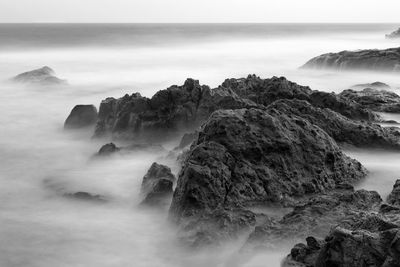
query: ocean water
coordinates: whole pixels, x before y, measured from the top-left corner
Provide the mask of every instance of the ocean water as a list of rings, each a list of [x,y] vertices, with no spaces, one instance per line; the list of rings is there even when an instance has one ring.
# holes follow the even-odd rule
[[[92,129],[70,133],[63,130],[64,121],[75,104],[99,104],[102,99],[111,96],[118,97],[135,92],[148,96],[173,84],[182,84],[187,77],[199,79],[201,83],[216,87],[226,78],[243,77],[253,73],[262,77],[283,76],[302,85],[308,85],[313,89],[339,92],[355,84],[381,81],[390,84],[396,93],[400,90],[399,75],[375,72],[345,72],[300,70],[299,67],[312,57],[322,53],[355,49],[399,47],[399,41],[385,39],[384,35],[399,26],[388,24],[76,24],[0,24],[0,86],[2,101],[0,108],[0,266],[10,267],[87,266],[230,266],[230,260],[241,245],[241,241],[227,245],[217,252],[203,251],[191,254],[177,244],[174,230],[166,222],[167,211],[152,212],[138,208],[141,179],[153,161],[169,164],[176,174],[178,167],[161,154],[156,155],[142,151],[101,161],[93,160],[92,156],[107,140],[91,140]],[[350,150],[348,154],[362,162],[370,170],[370,176],[358,187],[379,191],[384,197],[389,193],[400,170],[400,158],[398,153],[382,151]],[[69,80],[66,86],[33,86],[9,83],[9,79],[15,75],[46,65],[54,68],[58,77]],[[238,266],[278,266],[290,249],[290,245],[281,249],[255,255],[238,262]],[[107,196],[111,201],[105,204],[90,203],[64,198],[62,193],[86,191]],[[163,145],[167,148],[173,147],[179,140]]]

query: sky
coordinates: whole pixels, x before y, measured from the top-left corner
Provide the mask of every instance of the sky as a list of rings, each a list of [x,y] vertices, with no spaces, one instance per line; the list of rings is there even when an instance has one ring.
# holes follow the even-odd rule
[[[0,22],[171,22],[183,22],[187,23],[194,22],[200,22],[205,23],[210,22],[302,22],[355,22],[368,22],[372,23],[383,22],[400,22],[398,12],[400,8],[400,0],[0,0]]]

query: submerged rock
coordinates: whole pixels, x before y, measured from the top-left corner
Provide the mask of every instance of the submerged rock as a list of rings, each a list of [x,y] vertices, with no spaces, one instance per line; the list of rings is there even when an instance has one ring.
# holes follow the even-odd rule
[[[67,129],[77,129],[92,126],[96,123],[98,114],[97,115],[97,110],[95,106],[93,105],[76,105],[72,110],[70,114],[67,118],[64,124],[64,128]]]
[[[30,71],[22,73],[14,77],[12,80],[16,82],[29,83],[46,85],[59,84],[67,84],[66,80],[63,80],[56,77],[55,74],[54,70],[46,66],[44,66],[44,67]]]
[[[65,193],[64,196],[70,198],[72,198],[78,200],[90,201],[103,202],[107,201],[105,197],[97,194],[93,194],[88,192],[79,191],[81,192],[69,193]]]
[[[393,39],[400,38],[400,28],[396,30],[389,34],[386,34],[386,38],[389,39]]]
[[[99,149],[99,150],[95,156],[108,156],[112,155],[116,153],[124,154],[128,154],[136,152],[161,153],[165,153],[167,152],[163,146],[155,144],[139,143],[135,143],[125,146],[118,147],[118,146],[113,143],[109,143],[104,145]]]
[[[266,108],[272,114],[276,111],[286,114],[291,114],[306,119],[311,123],[318,126],[329,134],[337,142],[343,144],[349,144],[357,147],[374,148],[381,148],[399,150],[400,148],[400,135],[397,130],[382,127],[376,124],[352,120],[328,108],[318,108],[305,101],[297,100],[280,100],[273,103]]]
[[[120,151],[120,148],[118,147],[113,143],[109,143],[104,145],[103,145],[98,152],[97,155],[102,156],[108,156],[116,152]]]
[[[173,191],[173,184],[175,180],[175,177],[172,173],[170,168],[166,166],[154,162],[146,174],[143,179],[141,189],[141,193],[145,196],[141,204],[142,205],[162,207],[167,205],[169,199],[172,195]]]
[[[368,87],[360,91],[353,90],[351,89],[345,90],[339,95],[345,98],[350,99],[358,103],[364,107],[376,111],[381,112],[400,113],[400,96],[395,93],[390,91],[384,90],[373,89]]]
[[[358,84],[351,86],[351,89],[358,89],[360,90],[368,88],[373,89],[379,90],[384,89],[388,89],[392,88],[387,84],[382,82],[377,81],[377,82],[361,84]]]
[[[170,216],[174,221],[182,226],[187,221],[200,222],[200,218],[211,218],[206,223],[215,223],[212,215],[208,215],[218,210],[223,212],[227,210],[231,216],[245,211],[247,207],[269,203],[276,203],[289,205],[293,203],[293,199],[335,188],[338,183],[352,183],[366,176],[366,172],[360,163],[344,155],[331,137],[318,127],[313,125],[305,119],[292,114],[286,114],[277,110],[272,113],[259,109],[239,109],[237,110],[221,110],[214,112],[207,122],[203,125],[198,137],[192,145],[180,174],[170,209]],[[195,244],[198,237],[205,233],[192,233],[192,237],[186,238]],[[230,236],[220,232],[219,236]]]
[[[400,71],[400,48],[388,48],[390,49],[380,50],[374,49],[368,50],[344,51],[337,53],[329,53],[318,56],[308,61],[302,68],[323,69],[353,70],[361,69],[362,70],[396,71]]]

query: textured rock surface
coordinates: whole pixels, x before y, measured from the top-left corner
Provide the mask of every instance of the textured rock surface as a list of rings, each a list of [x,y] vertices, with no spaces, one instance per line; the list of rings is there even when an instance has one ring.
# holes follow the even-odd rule
[[[392,191],[389,195],[387,199],[387,202],[392,205],[400,206],[400,180],[397,180],[394,186]]]
[[[67,118],[64,124],[64,128],[67,129],[75,129],[82,128],[90,126],[92,126],[96,123],[97,119],[97,110],[95,106],[91,105],[76,105],[72,110],[70,114]]]
[[[400,71],[400,48],[390,48],[383,50],[368,50],[348,51],[344,51],[337,53],[329,53],[318,56],[308,61],[302,68],[324,69],[328,68],[341,70],[358,69],[369,70],[392,71]]]
[[[386,38],[391,39],[393,39],[400,38],[400,28],[396,30],[389,34],[386,34]]]
[[[66,80],[64,80],[60,79],[55,76],[55,72],[50,68],[46,66],[45,67],[22,73],[14,77],[12,80],[16,82],[29,83],[46,85],[59,84],[66,84]]]
[[[161,137],[165,138],[170,133],[174,133],[178,131],[193,130],[206,120],[213,111],[220,108],[227,108],[232,109],[255,106],[251,101],[240,98],[235,93],[230,90],[223,90],[219,89],[211,90],[208,86],[200,85],[197,80],[187,79],[182,86],[172,86],[165,90],[158,91],[151,99],[143,97],[138,93],[127,95],[119,99],[109,98],[101,102],[99,113],[99,119],[96,129],[95,136],[103,136],[111,133],[115,137],[128,138],[135,137],[154,138]]]
[[[241,109],[239,110],[224,110],[216,111],[203,126],[188,155],[179,177],[170,210],[171,217],[178,223],[184,224],[186,219],[200,218],[205,214],[209,214],[216,210],[227,210],[238,209],[243,211],[248,207],[261,204],[272,203],[291,203],[291,199],[333,188],[338,184],[345,182],[351,183],[365,177],[365,170],[360,163],[345,156],[340,150],[333,139],[318,127],[297,116],[274,110],[273,114],[259,109]]]
[[[155,206],[165,206],[168,202],[168,198],[172,196],[173,190],[173,184],[175,180],[175,177],[172,173],[170,168],[166,166],[157,163],[153,163],[143,179],[141,189],[141,193],[145,196],[143,201],[141,203],[142,205]]]
[[[295,100],[278,100],[266,108],[270,111],[278,110],[283,113],[295,115],[301,117],[318,126],[325,131],[339,143],[350,144],[357,147],[396,149],[394,150],[400,149],[400,135],[397,130],[389,128],[384,128],[376,124],[352,120],[345,117],[338,113],[326,108],[318,108],[305,101]]]
[[[358,91],[350,89],[344,91],[339,95],[345,98],[350,99],[358,103],[364,107],[376,111],[381,112],[385,112],[400,113],[400,96],[393,92],[385,90],[381,90],[369,88],[365,88],[364,90]]]

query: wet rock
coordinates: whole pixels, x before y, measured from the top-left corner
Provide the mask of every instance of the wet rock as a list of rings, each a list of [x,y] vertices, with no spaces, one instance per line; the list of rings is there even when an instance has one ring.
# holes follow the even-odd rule
[[[92,126],[96,123],[97,119],[97,110],[95,106],[91,105],[76,105],[72,110],[70,114],[66,120],[64,124],[64,128],[67,129],[77,129]]]
[[[213,111],[220,108],[228,108],[233,109],[256,105],[250,101],[240,98],[235,93],[230,90],[212,90],[207,86],[199,84],[199,81],[188,78],[182,86],[172,86],[167,89],[157,92],[151,99],[143,97],[138,93],[127,95],[119,99],[109,98],[101,102],[99,114],[99,120],[96,127],[95,136],[102,136],[111,134],[115,138],[125,138],[164,139],[178,131],[195,129],[203,122],[204,122]]]
[[[269,203],[286,204],[293,203],[291,198],[300,197],[334,188],[337,184],[352,183],[363,178],[366,174],[365,170],[360,163],[344,155],[331,137],[322,130],[301,117],[290,114],[286,114],[277,110],[272,113],[259,109],[254,109],[220,110],[213,113],[207,122],[203,125],[198,137],[192,145],[180,174],[170,209],[170,217],[177,223],[181,225],[186,221],[210,213],[215,210],[244,209],[251,206]]]
[[[295,100],[278,100],[266,108],[271,113],[275,112],[275,110],[285,114],[292,114],[303,118],[307,120],[311,123],[318,126],[328,133],[337,142],[343,144],[349,144],[353,146],[360,147],[393,149],[396,150],[400,149],[400,135],[397,130],[390,128],[384,128],[376,124],[348,119],[340,114],[328,108],[318,108],[305,101]]]
[[[392,191],[389,195],[387,199],[387,202],[392,205],[399,206],[400,206],[400,180],[397,180],[394,186]]]
[[[64,80],[60,79],[55,76],[55,72],[50,68],[46,66],[44,66],[44,67],[30,71],[22,73],[13,78],[12,80],[16,82],[27,83],[46,85],[62,84],[66,84],[66,80]]]
[[[126,154],[130,154],[136,152],[157,153],[165,153],[167,152],[163,146],[157,144],[139,143],[135,143],[128,145],[119,147],[113,143],[109,143],[104,145],[103,145],[95,156],[109,156],[118,153],[122,155]]]
[[[120,151],[120,147],[119,149],[114,143],[109,143],[104,145],[103,145],[98,152],[98,155],[101,156],[107,156],[119,151]]]
[[[172,173],[170,168],[166,166],[157,163],[153,163],[143,179],[141,188],[141,192],[145,197],[141,204],[148,206],[156,206],[158,207],[167,205],[173,192],[173,184],[175,180],[175,177]]]
[[[329,53],[318,56],[308,61],[302,68],[321,69],[353,70],[359,69],[364,70],[393,71],[400,71],[400,48],[391,48],[383,50],[374,49],[368,50],[344,51],[337,53]]]
[[[396,30],[389,34],[386,34],[386,38],[389,39],[395,39],[400,38],[400,28]]]
[[[385,90],[381,90],[369,88],[365,88],[364,90],[358,91],[350,89],[343,91],[340,96],[350,99],[358,103],[364,107],[376,111],[381,112],[400,113],[400,96],[393,92]]]

